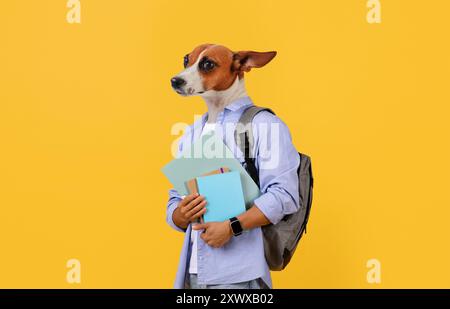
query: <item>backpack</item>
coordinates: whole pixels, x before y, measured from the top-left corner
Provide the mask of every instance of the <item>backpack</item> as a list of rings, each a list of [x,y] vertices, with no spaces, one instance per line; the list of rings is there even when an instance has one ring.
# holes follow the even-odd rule
[[[264,242],[265,257],[270,270],[276,271],[283,270],[290,261],[301,238],[306,229],[312,203],[313,181],[311,162],[310,157],[299,152],[300,162],[298,170],[299,184],[299,210],[292,214],[287,215],[277,224],[270,224],[262,227]],[[255,182],[259,187],[259,176],[254,159],[251,154],[253,142],[252,123],[254,117],[260,112],[266,111],[275,115],[275,113],[269,109],[256,106],[251,106],[245,110],[240,118],[234,134],[235,140],[237,145],[244,155],[245,158],[244,167]]]

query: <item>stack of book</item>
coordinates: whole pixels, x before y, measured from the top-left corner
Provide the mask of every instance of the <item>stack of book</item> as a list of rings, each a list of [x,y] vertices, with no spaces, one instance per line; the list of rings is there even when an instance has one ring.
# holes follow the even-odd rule
[[[258,187],[238,161],[234,157],[229,149],[217,137],[213,137],[215,143],[220,145],[221,149],[224,149],[224,153],[219,157],[204,156],[200,155],[192,156],[192,152],[186,151],[178,158],[165,165],[162,170],[177,191],[181,196],[193,193],[198,193],[205,197],[207,210],[203,217],[204,222],[221,222],[245,212],[246,208],[251,207],[254,200],[261,194]],[[205,141],[201,138],[190,148],[202,147]],[[211,136],[207,142],[211,144]]]

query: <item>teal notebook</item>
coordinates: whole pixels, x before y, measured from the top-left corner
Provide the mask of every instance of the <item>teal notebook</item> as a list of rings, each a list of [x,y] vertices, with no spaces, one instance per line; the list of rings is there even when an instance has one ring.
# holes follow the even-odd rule
[[[207,202],[206,206],[207,210],[203,217],[204,222],[222,222],[245,212],[245,203],[242,189],[241,180],[239,172],[228,172],[224,173],[201,177],[197,177],[197,184],[199,193],[204,196]]]

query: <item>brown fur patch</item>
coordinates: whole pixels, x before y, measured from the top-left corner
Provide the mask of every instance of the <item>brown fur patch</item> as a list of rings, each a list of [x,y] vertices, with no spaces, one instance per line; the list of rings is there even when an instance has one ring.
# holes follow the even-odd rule
[[[188,55],[189,61],[187,67],[189,67],[195,63],[196,63],[199,56],[204,50],[214,45],[212,44],[202,44],[197,47]]]
[[[213,90],[220,91],[228,89],[232,85],[235,80],[237,76],[237,72],[233,68],[233,52],[229,49],[223,46],[218,45],[214,45],[206,50],[202,56],[210,59],[215,62],[217,66],[213,70],[209,72],[205,72],[199,71],[202,77],[205,90]]]

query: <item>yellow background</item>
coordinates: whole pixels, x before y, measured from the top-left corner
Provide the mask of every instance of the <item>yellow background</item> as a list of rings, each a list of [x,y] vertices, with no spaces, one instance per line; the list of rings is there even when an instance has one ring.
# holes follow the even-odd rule
[[[201,42],[221,43],[233,49],[276,50],[280,53],[268,67],[253,71],[246,76],[248,92],[257,104],[272,107],[289,126],[298,149],[312,156],[316,182],[314,203],[308,232],[288,269],[273,275],[275,287],[282,288],[429,288],[450,287],[450,211],[449,82],[450,64],[448,0],[418,1],[382,0],[382,24],[369,24],[366,20],[366,0],[304,0],[300,1],[236,0],[219,1],[143,0],[122,1],[82,0],[82,24],[66,23],[66,0],[4,1],[0,9],[0,287],[74,288],[78,287],[171,288],[183,237],[165,224],[165,209],[169,184],[159,169],[170,160],[171,126],[177,122],[192,122],[194,113],[203,113],[206,107],[200,98],[181,98],[170,89],[169,78],[182,69],[183,56]],[[366,282],[366,261],[373,258],[381,261],[382,283],[373,285]],[[81,261],[81,284],[67,284],[66,279],[66,261],[73,257]]]

